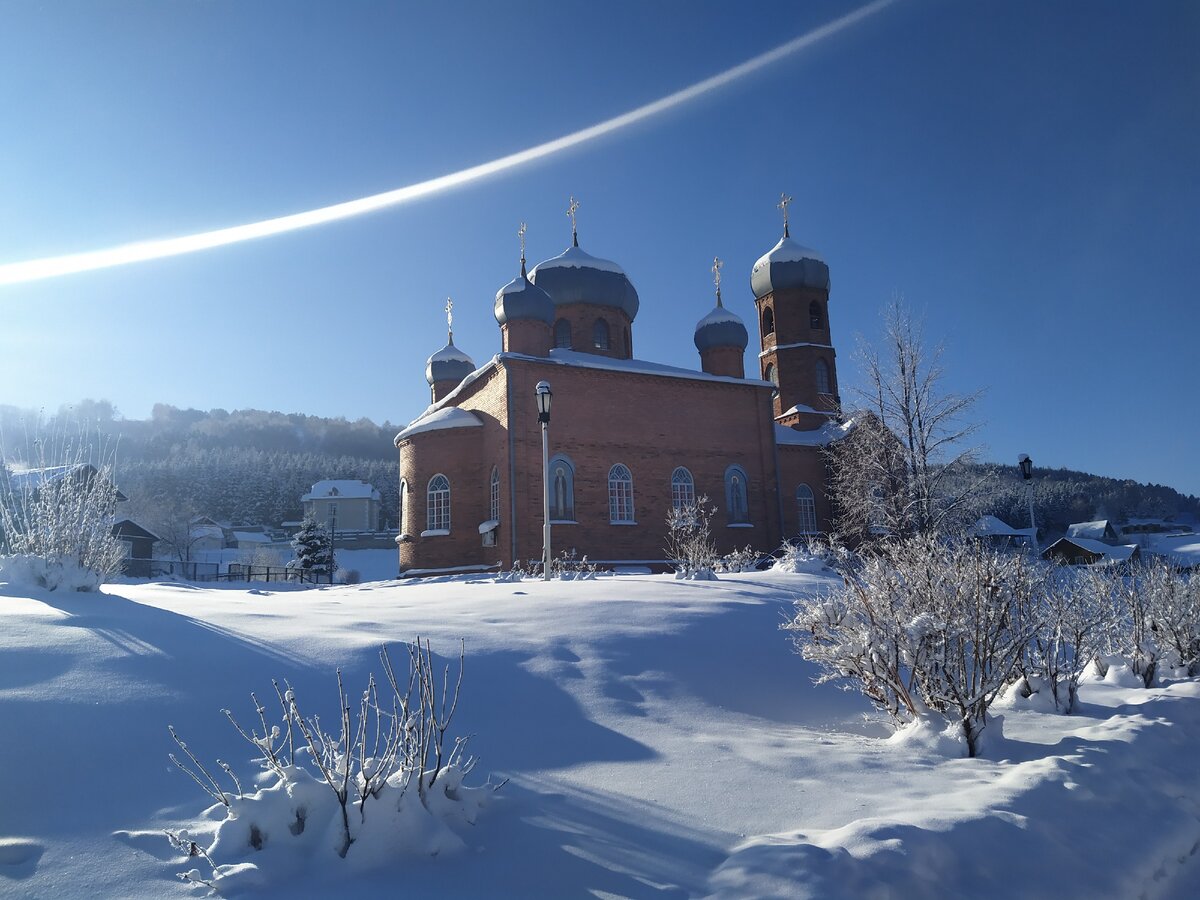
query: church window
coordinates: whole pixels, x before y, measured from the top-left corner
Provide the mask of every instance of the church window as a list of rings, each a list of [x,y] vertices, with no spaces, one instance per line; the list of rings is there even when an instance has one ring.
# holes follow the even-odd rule
[[[633,480],[630,470],[622,464],[616,464],[609,471],[609,491],[610,523],[634,523],[633,493]]]
[[[779,382],[777,369],[773,363],[769,363],[766,368],[765,373],[765,379],[778,387]]]
[[[814,300],[810,304],[809,308],[810,322],[811,329],[818,330],[824,328],[824,319],[819,302]]]
[[[747,477],[745,471],[739,466],[733,465],[726,470],[725,479],[726,501],[729,524],[743,524],[749,522],[747,497]]]
[[[441,473],[431,479],[428,486],[427,503],[427,530],[448,532],[451,526],[450,509],[450,484],[447,477]]]
[[[493,467],[490,480],[489,503],[489,520],[498,522],[500,517],[500,481],[497,467]]]
[[[593,343],[595,349],[606,350],[610,349],[610,331],[607,321],[603,319],[597,319],[594,324],[593,329]]]
[[[764,336],[774,334],[775,330],[775,325],[773,311],[770,307],[765,307],[762,318],[762,331]]]
[[[551,488],[550,515],[552,520],[565,521],[574,521],[573,486],[574,467],[568,457],[561,455],[557,455],[550,460]]]
[[[817,392],[823,394],[832,394],[829,367],[825,359],[817,359],[815,366],[816,384]]]
[[[400,485],[398,515],[399,513],[399,531],[401,534],[405,533],[405,528],[407,520],[406,514],[408,494],[408,486],[406,480],[401,480]]]
[[[572,345],[571,327],[569,322],[565,319],[558,319],[555,324],[554,329],[554,346],[559,349],[570,349]]]
[[[798,531],[802,534],[817,534],[817,526],[814,495],[812,489],[806,484],[800,484],[796,490],[796,497],[798,516]]]
[[[677,467],[672,474],[671,484],[673,509],[681,510],[694,505],[695,499],[694,481],[692,475],[686,467]]]

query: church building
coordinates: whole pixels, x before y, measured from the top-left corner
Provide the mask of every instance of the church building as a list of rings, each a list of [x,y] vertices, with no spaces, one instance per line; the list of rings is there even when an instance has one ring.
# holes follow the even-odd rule
[[[749,331],[721,302],[720,260],[714,262],[716,305],[694,328],[700,368],[693,370],[654,363],[634,357],[634,327],[640,295],[619,265],[590,255],[579,246],[572,199],[572,247],[526,271],[523,228],[520,274],[497,292],[493,311],[500,331],[500,351],[480,367],[454,345],[450,302],[447,306],[449,340],[426,363],[432,404],[395,438],[400,468],[400,572],[405,576],[540,560],[543,546],[543,453],[536,388],[544,380],[552,390],[549,448],[551,543],[553,554],[572,549],[600,566],[664,566],[668,511],[705,495],[716,509],[711,528],[719,552],[747,546],[770,553],[785,539],[828,532],[830,515],[823,448],[844,433],[834,418],[838,403],[836,363],[829,322],[829,269],[819,255],[790,239],[785,196],[783,237],[754,266],[749,277],[755,298],[759,339],[756,372],[743,370]]]

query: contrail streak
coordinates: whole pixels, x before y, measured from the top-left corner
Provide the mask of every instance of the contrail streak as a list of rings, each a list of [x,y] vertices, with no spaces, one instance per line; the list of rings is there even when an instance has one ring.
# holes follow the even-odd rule
[[[875,0],[867,5],[743,63],[669,95],[602,122],[542,144],[455,172],[386,192],[299,213],[191,235],[128,244],[112,248],[0,265],[0,285],[19,283],[184,254],[328,223],[402,204],[460,186],[557,154],[657,115],[745,77],[788,56],[843,31],[892,4],[896,0]]]

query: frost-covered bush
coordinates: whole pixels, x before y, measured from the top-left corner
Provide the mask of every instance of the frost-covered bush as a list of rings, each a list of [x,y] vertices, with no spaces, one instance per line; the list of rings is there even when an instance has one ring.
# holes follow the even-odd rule
[[[977,755],[992,701],[1017,672],[1024,651],[1036,628],[1031,613],[1040,575],[1023,557],[998,554],[975,542],[950,543],[931,536],[918,536],[882,545],[875,554],[865,559],[860,570],[845,574],[843,586],[826,595],[797,600],[795,618],[784,627],[792,632],[798,651],[821,668],[818,683],[846,679],[900,726],[920,722],[932,714],[943,718],[965,742],[968,755]]]
[[[93,590],[120,571],[125,552],[122,543],[112,534],[113,516],[119,496],[114,484],[110,452],[101,452],[93,465],[81,435],[80,440],[51,438],[35,442],[38,452],[32,468],[7,472],[0,468],[0,555],[24,558],[7,564],[8,582],[20,574],[26,583],[47,589]]]
[[[453,827],[473,823],[495,786],[468,787],[463,784],[476,762],[465,754],[466,737],[447,744],[447,733],[459,700],[463,672],[461,652],[456,682],[450,683],[450,667],[436,673],[429,643],[408,645],[409,667],[406,680],[399,679],[385,647],[380,652],[383,682],[371,676],[363,693],[353,703],[343,687],[340,669],[337,674],[340,703],[335,734],[324,729],[318,716],[305,714],[291,685],[273,682],[279,710],[274,720],[252,692],[258,727],[245,728],[228,709],[222,712],[254,749],[261,772],[248,792],[229,764],[216,760],[227,786],[205,766],[171,727],[169,731],[184,758],[169,754],[173,763],[189,775],[215,802],[206,815],[220,818],[212,842],[206,847],[187,832],[167,832],[172,845],[207,863],[209,873],[194,869],[179,874],[184,881],[226,892],[271,880],[273,872],[293,876],[295,866],[311,859],[321,864],[342,859],[360,869],[377,865],[404,853],[433,854],[463,846]]]
[[[718,574],[756,571],[761,558],[761,554],[748,545],[743,548],[734,550],[716,559],[715,570]]]
[[[561,552],[559,557],[551,560],[551,578],[559,580],[591,580],[595,578],[598,570],[596,566],[589,562],[586,555],[579,557],[576,548]]]
[[[710,506],[707,496],[701,496],[689,504],[671,507],[666,518],[667,532],[667,544],[664,550],[665,556],[674,569],[676,578],[682,580],[715,580],[719,558],[711,534],[711,518],[716,512],[715,507]]]
[[[1200,578],[1176,572],[1169,562],[1161,558],[1155,558],[1142,569],[1137,580],[1143,600],[1144,625],[1142,629],[1141,643],[1135,646],[1135,659],[1141,663],[1138,673],[1142,675],[1147,686],[1153,684],[1159,669],[1186,675],[1200,674]]]
[[[1027,648],[1022,677],[1009,691],[1025,700],[1034,694],[1044,694],[1032,705],[1069,714],[1076,708],[1078,686],[1088,667],[1110,649],[1113,631],[1120,618],[1111,571],[1089,567],[1059,567],[1047,572],[1041,588],[1036,594],[1032,612],[1036,631]]]
[[[826,570],[849,571],[857,565],[857,559],[854,554],[834,538],[828,543],[817,541],[785,541],[781,546],[771,567],[773,571],[789,573],[818,573]]]

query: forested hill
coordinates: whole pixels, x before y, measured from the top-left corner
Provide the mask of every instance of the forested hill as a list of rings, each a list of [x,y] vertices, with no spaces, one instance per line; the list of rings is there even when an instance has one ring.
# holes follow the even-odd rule
[[[59,441],[86,433],[95,444],[105,442],[114,453],[119,486],[131,499],[129,510],[151,520],[168,512],[205,514],[229,522],[274,525],[301,516],[300,497],[317,481],[328,478],[357,478],[372,483],[383,494],[383,518],[392,526],[397,522],[398,463],[392,440],[402,425],[253,410],[195,410],[157,404],[147,420],[122,419],[109,402],[86,400],[49,418],[10,406],[0,406],[0,439],[7,459],[36,465],[34,438],[57,434]],[[1066,469],[1038,469],[1035,478],[1035,509],[1039,525],[1050,534],[1063,532],[1070,523],[1100,518],[1159,517],[1180,513],[1200,516],[1200,500],[1164,486],[1114,479]],[[1028,523],[1026,492],[1015,467],[985,462],[971,466],[960,477],[980,488],[971,514],[991,513],[1018,527]]]
[[[128,512],[148,522],[193,513],[235,523],[274,525],[301,517],[301,497],[318,480],[333,478],[363,479],[379,489],[383,497],[382,520],[393,526],[397,521],[398,465],[392,440],[401,427],[391,424],[255,410],[196,410],[156,404],[149,420],[121,419],[107,401],[83,401],[48,418],[30,411],[0,406],[0,434],[8,460],[37,465],[38,437],[59,445],[84,436],[93,447],[103,444],[114,459],[118,485],[130,499]]]

